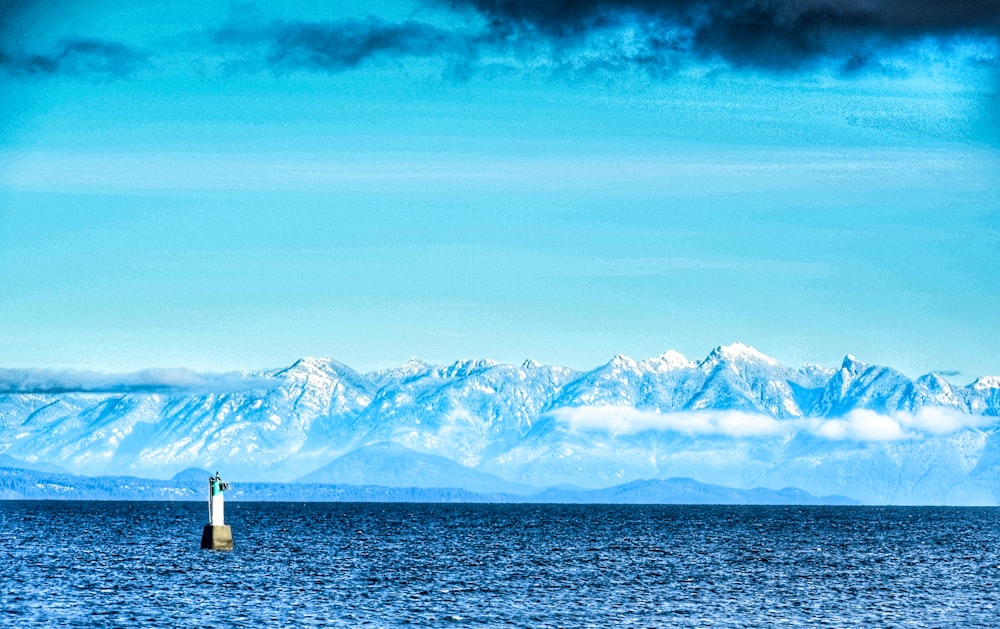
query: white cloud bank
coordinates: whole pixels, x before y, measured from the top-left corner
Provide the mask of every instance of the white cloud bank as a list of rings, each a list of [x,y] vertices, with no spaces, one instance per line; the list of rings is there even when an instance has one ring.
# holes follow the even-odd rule
[[[274,388],[281,383],[272,378],[238,373],[199,373],[183,368],[154,368],[128,373],[111,374],[78,370],[14,369],[0,369],[0,394],[125,393],[189,393],[194,394],[227,393]]]
[[[920,438],[930,435],[944,435],[972,428],[982,428],[997,422],[998,418],[970,414],[942,407],[925,407],[914,413],[900,411],[888,414],[862,409],[855,410],[837,418],[810,418],[776,419],[768,415],[736,410],[663,412],[652,410],[639,410],[632,406],[597,406],[565,407],[549,411],[549,415],[573,431],[605,432],[613,436],[630,435],[648,431],[676,432],[696,436],[722,436],[734,438],[760,438],[792,435],[804,430],[816,436],[831,440],[874,441],[894,441]]]
[[[564,407],[553,410],[549,414],[575,431],[601,431],[616,435],[625,435],[648,431],[670,431],[698,435],[722,435],[736,437],[757,437],[778,435],[789,431],[785,423],[768,416],[737,411],[703,411],[664,413],[658,411],[642,410],[631,407],[606,405],[598,406]]]

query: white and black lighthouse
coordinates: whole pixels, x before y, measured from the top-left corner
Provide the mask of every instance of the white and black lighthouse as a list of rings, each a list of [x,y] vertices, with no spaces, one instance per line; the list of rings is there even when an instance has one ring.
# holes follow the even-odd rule
[[[229,483],[222,481],[217,471],[214,476],[209,478],[208,496],[209,522],[204,528],[201,543],[201,548],[220,550],[231,550],[234,546],[231,527],[225,524],[224,517],[224,492],[230,489]]]

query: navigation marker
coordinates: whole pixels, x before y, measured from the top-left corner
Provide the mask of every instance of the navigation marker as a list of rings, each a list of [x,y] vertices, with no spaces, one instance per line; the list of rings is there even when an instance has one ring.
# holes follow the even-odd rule
[[[217,471],[214,476],[209,478],[209,523],[204,527],[200,548],[218,550],[232,550],[234,546],[231,527],[224,523],[224,497],[223,492],[230,489],[229,483],[223,481]]]

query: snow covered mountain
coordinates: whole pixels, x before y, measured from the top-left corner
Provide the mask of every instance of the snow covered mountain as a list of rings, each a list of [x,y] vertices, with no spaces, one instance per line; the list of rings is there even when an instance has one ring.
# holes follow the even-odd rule
[[[8,371],[0,387],[0,457],[30,465],[52,465],[80,474],[126,474],[166,478],[185,468],[223,469],[228,477],[262,481],[328,478],[345,483],[364,477],[369,485],[466,488],[543,487],[566,484],[587,488],[608,487],[635,480],[681,477],[738,488],[795,486],[815,494],[841,494],[873,503],[999,503],[1000,491],[1000,377],[985,377],[959,388],[932,373],[913,380],[890,368],[865,364],[848,355],[837,370],[814,366],[790,368],[740,343],[716,348],[699,362],[673,352],[638,361],[619,355],[587,373],[528,361],[519,366],[470,359],[439,367],[414,360],[396,368],[364,375],[332,359],[303,358],[287,368],[220,379],[200,379],[197,386],[158,381],[146,387],[134,373],[118,388],[104,375],[99,387],[59,385],[57,375],[48,374],[43,386],[31,386],[40,379]]]

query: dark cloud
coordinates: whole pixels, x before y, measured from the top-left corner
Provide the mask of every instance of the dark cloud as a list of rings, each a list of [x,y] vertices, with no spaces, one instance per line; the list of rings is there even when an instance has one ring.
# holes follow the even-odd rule
[[[6,42],[17,35],[25,29],[24,19],[25,15],[30,13],[37,8],[38,3],[30,0],[0,0],[0,42]]]
[[[956,370],[938,370],[933,372],[938,375],[945,377],[954,377],[961,376],[963,372]]]
[[[0,369],[0,394],[19,394],[108,393],[116,394],[139,393],[191,394],[227,393],[276,388],[281,382],[273,378],[261,376],[249,376],[237,373],[204,374],[185,369],[150,369],[124,374],[109,374],[85,371],[30,369]]]
[[[214,39],[218,44],[266,45],[266,60],[269,64],[294,68],[306,68],[337,72],[354,68],[367,61],[381,58],[394,59],[406,57],[425,58],[450,58],[466,62],[478,55],[476,44],[468,37],[421,22],[409,21],[397,24],[373,17],[369,19],[321,23],[273,22],[263,27],[228,26],[214,33]]]
[[[735,66],[755,66],[773,69],[794,69],[821,59],[835,60],[852,69],[868,63],[881,48],[927,36],[948,37],[965,34],[996,37],[1000,34],[1000,0],[957,0],[943,3],[939,0],[625,0],[619,1],[593,0],[538,2],[530,0],[439,0],[452,8],[470,10],[484,17],[493,32],[510,37],[536,36],[559,42],[573,41],[592,33],[623,26],[631,28],[655,50],[661,40],[690,47],[690,52],[704,58],[718,57]]]
[[[863,70],[894,71],[883,61],[907,44],[931,37],[945,46],[961,36],[1000,39],[1000,0],[909,1],[857,0],[554,0],[422,0],[427,10],[428,21],[391,22],[378,18],[317,22],[269,20],[252,4],[236,6],[226,24],[208,32],[213,51],[193,63],[199,67],[264,67],[340,73],[366,64],[404,60],[428,60],[442,64],[449,75],[464,77],[478,71],[509,68],[561,72],[618,71],[637,67],[654,74],[668,73],[685,64],[700,60],[775,71],[797,71],[816,64],[831,64],[847,73]],[[0,24],[0,71],[21,76],[74,75],[110,78],[131,77],[150,64],[147,53],[121,43],[80,37],[59,42],[50,52],[25,51],[12,43],[18,16],[30,3],[0,0],[13,17]],[[996,65],[995,52],[985,62]]]
[[[426,5],[448,10],[460,19],[446,27],[415,21],[395,23],[373,18],[332,22],[266,22],[252,6],[233,14],[228,25],[212,34],[215,43],[224,47],[240,45],[259,49],[257,59],[266,66],[340,72],[371,62],[418,58],[444,62],[455,73],[464,76],[485,68],[514,67],[582,72],[639,68],[654,74],[669,73],[692,60],[720,61],[733,67],[751,67],[774,71],[795,71],[820,63],[829,63],[847,74],[866,69],[888,72],[893,71],[881,61],[900,46],[929,36],[944,42],[961,35],[1000,38],[1000,0],[981,0],[886,2],[870,0],[625,0],[613,2],[605,0],[538,2],[531,0],[424,0]]]
[[[140,51],[119,43],[100,40],[78,38],[60,41],[53,52],[46,54],[29,53],[11,50],[0,50],[0,67],[15,75],[71,75],[98,76],[110,78],[121,78],[133,75],[147,64],[147,56]]]
[[[1000,3],[995,0],[826,0],[566,0],[551,2],[538,2],[531,0],[438,0],[454,8],[470,8],[487,17],[497,26],[511,25],[528,26],[552,33],[565,34],[602,25],[623,15],[640,15],[676,22],[700,23],[709,30],[716,26],[725,31],[740,30],[745,38],[784,33],[797,26],[813,31],[878,31],[888,35],[908,36],[973,31],[997,33],[1000,27]]]

